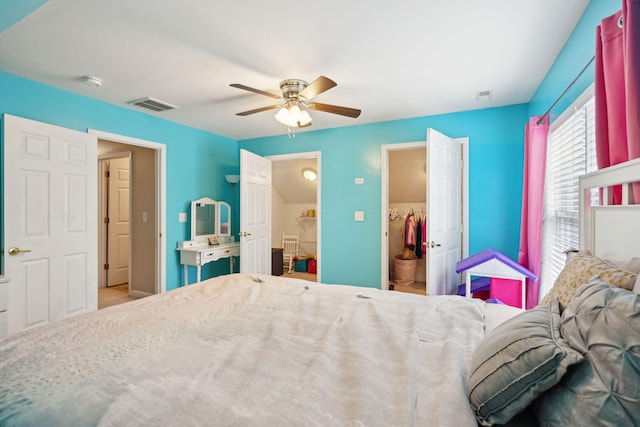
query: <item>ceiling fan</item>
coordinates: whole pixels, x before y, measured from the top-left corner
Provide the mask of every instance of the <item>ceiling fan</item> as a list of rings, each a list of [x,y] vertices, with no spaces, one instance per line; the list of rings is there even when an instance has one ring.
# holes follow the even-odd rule
[[[278,103],[264,107],[237,113],[240,116],[246,116],[264,111],[280,108],[280,111],[275,115],[278,121],[290,128],[310,126],[312,120],[307,110],[314,110],[356,118],[360,115],[361,110],[357,109],[315,102],[311,102],[311,99],[337,85],[334,81],[324,76],[320,76],[310,84],[303,80],[297,79],[288,79],[280,82],[281,95],[257,89],[236,83],[229,86],[277,99]]]

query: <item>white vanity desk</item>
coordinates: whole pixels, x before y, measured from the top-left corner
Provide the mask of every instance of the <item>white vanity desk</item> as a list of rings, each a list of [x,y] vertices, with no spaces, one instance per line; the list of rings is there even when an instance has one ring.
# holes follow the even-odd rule
[[[179,248],[180,254],[180,262],[183,266],[184,272],[184,284],[188,285],[188,266],[195,266],[197,270],[196,282],[200,282],[201,278],[201,266],[210,262],[217,261],[226,258],[230,258],[230,273],[232,274],[234,270],[234,261],[233,257],[239,257],[240,253],[240,249],[239,242],[229,242],[214,246],[210,246],[208,243]],[[194,242],[181,242],[184,243],[196,243]]]
[[[197,271],[196,282],[201,282],[201,267],[207,263],[229,258],[230,264],[230,274],[234,271],[234,257],[240,257],[240,243],[234,241],[234,237],[230,235],[231,227],[231,208],[226,202],[216,201],[209,198],[202,198],[191,202],[191,240],[178,242],[177,249],[180,253],[180,262],[183,266],[184,274],[184,286],[188,285],[188,266],[195,266]],[[219,244],[211,245],[209,240],[216,240]]]

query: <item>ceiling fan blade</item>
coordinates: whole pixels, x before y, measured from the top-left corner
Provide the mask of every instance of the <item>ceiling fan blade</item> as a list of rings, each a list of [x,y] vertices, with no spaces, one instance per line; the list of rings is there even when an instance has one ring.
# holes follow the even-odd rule
[[[347,116],[353,118],[357,118],[361,114],[361,110],[352,108],[345,107],[326,104],[320,103],[310,103],[308,108],[320,111]]]
[[[230,84],[230,86],[236,88],[248,91],[277,99],[281,99],[281,96],[268,92],[253,88],[241,84],[233,83],[235,84]]]
[[[238,113],[235,115],[242,116],[246,116],[264,111],[271,110],[279,107],[279,105],[272,105],[264,107],[263,107]]]
[[[324,76],[320,76],[311,83],[303,90],[300,92],[299,96],[304,97],[307,101],[322,93],[338,85],[332,80]]]

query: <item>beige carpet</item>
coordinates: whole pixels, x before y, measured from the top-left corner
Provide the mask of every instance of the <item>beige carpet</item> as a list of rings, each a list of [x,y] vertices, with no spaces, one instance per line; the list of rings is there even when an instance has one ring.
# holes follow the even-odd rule
[[[283,275],[283,277],[291,278],[295,278],[302,279],[315,282],[317,281],[317,276],[318,275],[305,272],[298,272],[292,271],[291,273],[287,273],[286,268]]]
[[[415,282],[411,284],[405,285],[395,284],[392,282],[389,283],[389,289],[393,289],[394,291],[410,293],[424,295],[426,295],[426,282]]]
[[[106,288],[98,288],[98,309],[120,304],[134,300],[135,298],[130,297],[128,294],[128,284],[124,284]]]

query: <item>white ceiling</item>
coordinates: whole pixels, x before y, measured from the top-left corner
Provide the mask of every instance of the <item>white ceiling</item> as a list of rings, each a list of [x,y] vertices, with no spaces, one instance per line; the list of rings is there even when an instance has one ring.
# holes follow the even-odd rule
[[[271,98],[228,87],[232,82],[279,94],[279,82],[289,77],[311,81],[322,74],[336,81],[338,86],[314,98],[319,102],[362,109],[362,115],[356,119],[320,112],[312,112],[313,126],[299,132],[528,102],[587,6],[589,0],[491,0],[406,0],[401,2],[385,0],[274,0],[270,1],[170,0],[52,0],[0,34],[0,70],[128,108],[127,101],[149,96],[181,107],[153,115],[235,139],[243,139],[287,133],[285,128],[273,119],[274,110],[240,118],[235,113],[272,104]],[[87,74],[104,80],[101,88],[89,87],[79,79]],[[476,101],[477,91],[492,90],[491,100]]]

